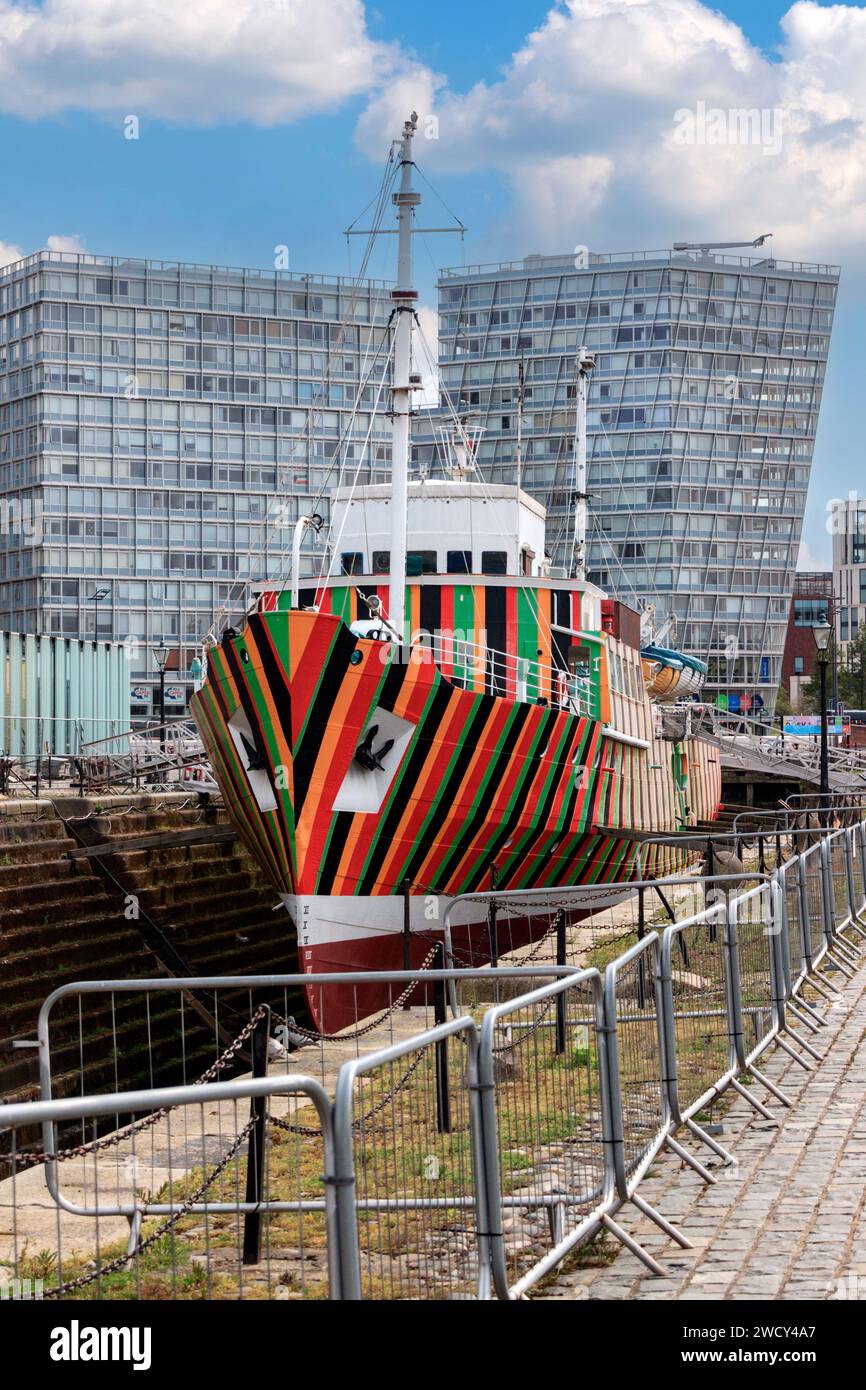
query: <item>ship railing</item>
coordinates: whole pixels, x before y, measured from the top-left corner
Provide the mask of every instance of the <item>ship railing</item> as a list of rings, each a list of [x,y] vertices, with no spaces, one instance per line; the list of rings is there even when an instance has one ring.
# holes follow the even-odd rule
[[[730,752],[744,746],[759,754],[769,764],[784,760],[814,771],[818,769],[820,761],[820,745],[817,736],[786,733],[768,721],[729,713],[708,704],[712,715],[715,733]],[[866,752],[832,743],[832,737],[828,747],[828,759],[833,771],[866,773]]]
[[[545,662],[508,653],[452,632],[423,633],[414,650],[420,660],[430,659],[453,684],[462,688],[497,695],[524,703],[546,705],[578,715],[590,715],[593,711],[592,683],[589,677],[572,672],[552,659]]]
[[[622,884],[598,921],[598,887],[476,893],[453,899],[430,934],[431,949],[406,970],[330,975],[91,981],[62,986],[43,1005],[35,1041],[43,1100],[3,1107],[4,1199],[17,1210],[11,1233],[0,1237],[9,1282],[43,1279],[43,1296],[180,1297],[520,1298],[592,1235],[608,1232],[656,1274],[665,1256],[643,1248],[620,1215],[631,1204],[676,1244],[690,1241],[642,1195],[642,1179],[664,1147],[675,1153],[708,1183],[736,1170],[736,1156],[721,1146],[706,1117],[736,1095],[764,1119],[790,1101],[762,1061],[777,1046],[800,1067],[812,1070],[824,1017],[861,961],[866,931],[866,842],[863,822],[836,831],[769,872]],[[508,966],[432,968],[449,928],[485,920],[492,941],[515,946]],[[358,1026],[327,1040],[294,1023],[301,989],[313,987],[322,1001],[334,989],[357,991]],[[28,1254],[45,1182],[58,1209],[56,1250],[41,1249],[38,1260]],[[182,1069],[182,1085],[136,1089],[134,1068],[169,1066]],[[364,990],[386,985],[386,1007],[370,1024]],[[52,1097],[52,1071],[77,1095]],[[559,963],[568,936],[584,950]],[[661,902],[665,917],[649,913],[649,896]],[[506,929],[524,923],[523,944]]]

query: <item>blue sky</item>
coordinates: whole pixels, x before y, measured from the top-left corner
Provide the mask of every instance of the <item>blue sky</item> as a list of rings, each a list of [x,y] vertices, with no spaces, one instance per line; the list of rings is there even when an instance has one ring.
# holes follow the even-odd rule
[[[390,136],[409,103],[441,121],[441,138],[419,145],[419,162],[470,229],[464,249],[450,236],[417,247],[424,301],[433,304],[434,265],[513,257],[585,243],[598,250],[665,245],[676,239],[744,237],[773,229],[779,257],[840,261],[843,280],[808,511],[806,563],[827,562],[826,501],[851,487],[866,491],[857,416],[863,370],[866,215],[866,101],[862,92],[866,49],[865,7],[730,0],[711,8],[692,0],[507,0],[411,6],[385,0],[210,0],[180,8],[166,0],[47,0],[35,6],[0,0],[0,138],[4,154],[0,198],[0,250],[30,252],[54,237],[75,238],[90,251],[269,266],[277,243],[289,245],[292,268],[344,272],[350,267],[342,229],[369,201]],[[785,110],[785,144],[779,156],[759,150],[674,150],[671,140],[673,111],[700,100],[722,107],[758,106]],[[132,111],[140,120],[140,139],[123,139],[123,118]],[[389,273],[387,241],[372,270]]]

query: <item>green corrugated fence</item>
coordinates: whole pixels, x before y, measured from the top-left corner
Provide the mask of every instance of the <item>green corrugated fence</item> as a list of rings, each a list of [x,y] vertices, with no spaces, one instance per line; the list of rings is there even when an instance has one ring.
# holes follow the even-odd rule
[[[130,671],[124,644],[0,631],[0,754],[29,759],[47,753],[62,755],[79,751],[81,744],[107,738],[130,728]]]

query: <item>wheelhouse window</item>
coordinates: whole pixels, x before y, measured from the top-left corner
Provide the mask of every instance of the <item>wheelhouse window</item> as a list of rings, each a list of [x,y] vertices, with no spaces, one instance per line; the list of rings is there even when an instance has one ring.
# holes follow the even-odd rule
[[[408,576],[417,576],[423,574],[435,574],[437,569],[437,556],[435,551],[409,551],[407,555],[406,571]]]
[[[447,553],[447,573],[452,574],[466,574],[471,573],[472,561],[472,552],[464,550],[449,550]]]
[[[505,575],[507,571],[507,551],[482,551],[482,561],[481,570],[484,575]]]

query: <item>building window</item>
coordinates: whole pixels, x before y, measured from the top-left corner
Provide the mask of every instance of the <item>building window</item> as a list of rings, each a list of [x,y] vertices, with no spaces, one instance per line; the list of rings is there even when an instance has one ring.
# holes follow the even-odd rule
[[[800,627],[815,627],[826,617],[830,603],[830,596],[814,598],[797,598],[793,599],[794,619],[794,625]]]
[[[804,674],[804,660],[803,656],[794,656],[794,662],[793,673],[796,675],[800,675]]]

